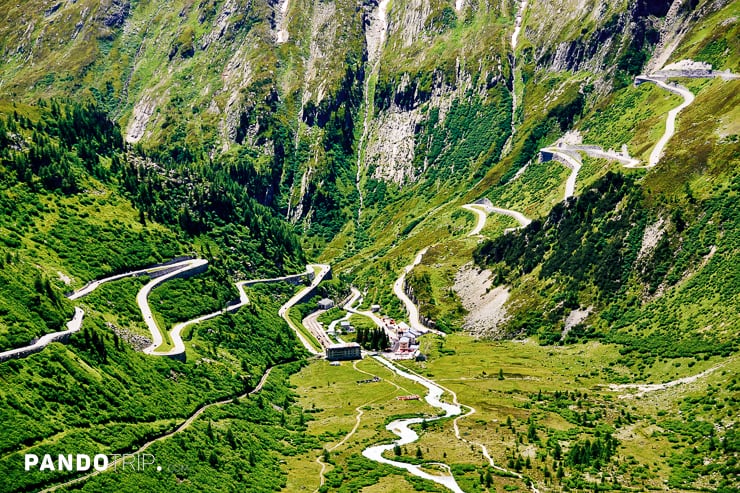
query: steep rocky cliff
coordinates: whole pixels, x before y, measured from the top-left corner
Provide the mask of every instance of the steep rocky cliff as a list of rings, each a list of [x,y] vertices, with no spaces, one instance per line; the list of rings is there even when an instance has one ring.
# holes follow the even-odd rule
[[[679,43],[703,20],[722,12],[728,34],[736,30],[736,19],[724,14],[736,4],[721,0],[685,2],[557,0],[549,2],[449,2],[438,0],[365,1],[281,0],[219,0],[159,2],[33,0],[22,4],[10,1],[0,3],[1,18],[15,20],[0,25],[1,95],[20,102],[52,95],[94,98],[121,122],[128,142],[174,155],[216,155],[248,148],[259,173],[274,176],[274,186],[257,198],[307,229],[328,239],[354,219],[364,197],[380,183],[402,188],[425,182],[449,182],[450,193],[487,174],[498,161],[504,146],[518,154],[531,133],[533,122],[561,104],[569,104],[585,88],[596,88],[588,104],[629,82],[631,76],[669,60]],[[516,57],[511,42],[516,12],[523,14]],[[512,92],[516,89],[523,103],[512,119]],[[717,66],[728,61],[719,54],[712,60]],[[522,76],[513,78],[512,62]],[[510,142],[508,134],[522,126]],[[715,43],[726,42],[719,34]]]

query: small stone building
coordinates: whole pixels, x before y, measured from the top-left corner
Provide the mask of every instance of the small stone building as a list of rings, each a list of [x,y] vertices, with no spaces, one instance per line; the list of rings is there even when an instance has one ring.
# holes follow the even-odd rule
[[[334,307],[334,301],[330,299],[326,298],[322,299],[318,302],[318,308],[323,310],[327,310],[333,307]]]

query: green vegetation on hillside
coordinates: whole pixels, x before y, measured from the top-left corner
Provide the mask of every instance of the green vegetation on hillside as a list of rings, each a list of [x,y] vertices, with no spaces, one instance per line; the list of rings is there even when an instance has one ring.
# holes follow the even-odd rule
[[[593,342],[544,348],[532,342],[490,341],[454,334],[445,338],[433,337],[423,339],[422,350],[429,358],[424,362],[403,362],[406,366],[445,385],[456,393],[459,401],[475,408],[476,413],[458,421],[461,433],[469,441],[485,444],[497,465],[536,481],[539,490],[619,490],[626,487],[662,489],[666,483],[673,490],[705,488],[723,492],[733,491],[735,480],[737,440],[733,430],[735,399],[737,359],[712,358],[686,367],[674,366],[674,359],[650,367],[651,381],[665,381],[715,368],[715,373],[671,388],[635,395],[638,390],[613,388],[605,384],[627,381],[639,374],[620,364],[620,346]],[[485,484],[485,460],[465,442],[452,439],[453,427],[451,422],[439,422],[419,427],[420,441],[401,453],[413,461],[414,450],[422,449],[424,461],[442,461],[456,468],[469,468],[481,475],[480,485]],[[500,477],[494,472],[494,483],[500,487],[506,473],[499,471]]]
[[[3,289],[7,290],[0,311],[0,348],[18,347],[45,333],[60,330],[71,316],[72,307],[62,296],[86,281],[167,260],[183,253],[183,243],[197,242],[208,256],[218,256],[216,280],[209,288],[224,292],[215,300],[217,306],[236,297],[226,273],[244,275],[293,273],[303,268],[304,259],[297,236],[272,210],[255,202],[246,188],[264,186],[248,160],[226,161],[232,164],[212,173],[203,169],[200,177],[192,167],[183,178],[173,179],[158,167],[147,167],[138,151],[125,150],[119,127],[96,105],[40,100],[35,107],[0,105],[0,210],[4,213],[0,219]],[[130,192],[139,211],[134,210],[124,198]],[[170,231],[154,221],[169,223]],[[163,290],[177,290],[178,282]]]
[[[556,162],[537,162],[538,151],[574,129],[584,142],[647,157],[665,128],[665,115],[680,99],[652,84],[632,86],[662,36],[677,27],[682,35],[670,61],[688,57],[738,72],[738,2],[703,0],[684,2],[527,2],[516,50],[510,44],[517,2],[464,2],[458,12],[448,0],[390,1],[383,39],[376,2],[294,0],[284,3],[216,0],[27,2],[0,2],[0,30],[0,170],[0,351],[64,327],[77,304],[87,311],[81,332],[25,359],[0,363],[1,491],[39,490],[75,475],[22,472],[23,453],[127,453],[179,426],[201,406],[221,400],[180,433],[151,445],[164,471],[100,475],[79,486],[82,491],[301,491],[443,491],[441,487],[361,456],[365,447],[394,437],[385,426],[398,415],[430,417],[439,413],[423,400],[398,400],[427,390],[369,359],[335,365],[311,359],[296,341],[292,327],[312,339],[301,323],[322,297],[345,300],[351,282],[364,292],[363,308],[378,302],[384,315],[402,319],[406,313],[392,290],[393,282],[423,247],[428,253],[405,277],[424,321],[449,335],[420,337],[424,358],[402,364],[450,389],[476,412],[459,419],[418,423],[419,440],[387,454],[437,474],[451,471],[465,491],[526,491],[533,480],[540,491],[701,490],[728,493],[737,489],[737,427],[740,213],[739,81],[681,80],[697,97],[678,117],[677,130],[656,168],[626,171],[619,163],[585,157],[574,197],[562,202],[567,168]],[[180,256],[207,257],[210,271],[194,278],[166,281],[151,293],[150,304],[163,327],[221,309],[236,296],[234,280],[297,273],[314,257],[332,264],[336,279],[321,283],[313,298],[292,308],[289,327],[276,311],[299,287],[283,283],[249,287],[250,304],[186,329],[185,363],[134,352],[149,336],[134,298],[147,277],[116,281],[71,304],[63,295],[96,278]],[[493,341],[457,333],[469,314],[453,286],[461,268],[491,270],[493,283],[511,296],[502,306],[465,306],[500,314],[479,332],[521,340]],[[467,236],[476,220],[459,206],[484,198],[534,219],[521,230],[512,218],[492,214],[480,235]],[[356,340],[374,351],[390,342],[367,317],[352,315]],[[262,392],[239,400],[270,367],[275,367]],[[326,324],[345,313],[336,307],[318,318]],[[498,468],[490,467],[477,444],[485,444]],[[576,309],[586,318],[567,324]]]
[[[187,363],[145,355],[134,351],[106,326],[103,319],[92,313],[85,319],[85,330],[73,336],[70,346],[54,344],[39,353],[21,360],[13,360],[0,364],[0,378],[3,382],[2,400],[3,420],[14,431],[3,434],[0,448],[5,454],[0,463],[6,481],[3,491],[18,491],[35,485],[52,484],[71,474],[24,473],[19,453],[55,454],[69,451],[115,453],[133,451],[146,441],[172,429],[202,405],[240,394],[254,387],[267,367],[301,358],[304,354],[298,347],[292,332],[277,314],[278,303],[272,296],[256,291],[251,294],[252,303],[238,312],[201,323],[194,329]],[[255,404],[246,404],[245,413],[254,417],[253,422],[261,424],[265,441],[245,441],[233,430],[240,442],[253,443],[254,461],[276,466],[274,443],[266,437],[290,434],[290,428],[280,424],[284,419],[267,401],[282,405],[292,399],[290,390],[280,384],[267,387],[269,397],[258,398]],[[222,467],[236,467],[242,459],[224,452],[218,454],[218,464],[196,460],[195,455],[211,454],[213,441],[189,442],[192,455],[162,456],[193,470],[203,467],[207,474],[215,474]],[[121,485],[138,477],[112,474],[105,480],[117,483],[109,488],[120,490]],[[164,443],[165,448],[184,443],[178,436]],[[218,442],[228,444],[231,439],[222,435]],[[277,382],[287,377],[279,372],[274,375]],[[240,447],[241,453],[249,455],[249,450]],[[285,369],[290,374],[299,368]],[[288,421],[298,421],[294,414]],[[134,297],[135,292],[121,295]]]
[[[158,286],[150,293],[149,304],[154,312],[161,314],[167,326],[171,326],[178,322],[182,322],[193,319],[201,315],[215,312],[224,309],[228,303],[238,299],[238,294],[236,288],[230,284],[225,272],[217,266],[210,264],[207,273],[189,279],[172,279]]]
[[[36,107],[3,107],[0,113],[0,234],[2,238],[0,275],[4,293],[0,306],[0,349],[24,345],[45,333],[61,330],[72,313],[72,305],[63,297],[64,293],[88,280],[140,266],[156,263],[179,254],[182,247],[174,234],[156,225],[145,229],[136,219],[136,212],[110,189],[115,189],[114,177],[123,159],[123,145],[118,128],[95,106],[42,100]]]
[[[597,336],[624,345],[623,355],[635,351],[640,352],[640,367],[659,356],[678,357],[709,355],[728,355],[737,349],[731,322],[709,333],[699,330],[702,323],[709,323],[715,317],[705,310],[718,302],[725,314],[722,320],[737,320],[736,310],[728,301],[740,288],[731,264],[735,238],[729,233],[739,227],[736,215],[738,178],[721,194],[683,211],[675,211],[660,232],[653,247],[645,247],[645,227],[658,219],[649,217],[640,204],[643,192],[633,184],[633,180],[620,175],[608,174],[580,196],[567,203],[556,205],[544,221],[535,221],[526,228],[484,243],[473,253],[476,261],[493,269],[498,283],[520,285],[519,276],[535,276],[546,286],[540,294],[529,293],[527,303],[514,313],[508,328],[514,334],[538,335],[542,343],[557,343],[564,334],[561,324],[568,310],[591,305],[601,313],[600,319],[568,332],[566,341]],[[685,310],[674,310],[670,306],[684,306]],[[671,288],[688,277],[676,290]]]

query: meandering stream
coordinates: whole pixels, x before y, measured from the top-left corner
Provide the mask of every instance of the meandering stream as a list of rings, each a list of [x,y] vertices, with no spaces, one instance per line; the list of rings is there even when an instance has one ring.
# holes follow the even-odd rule
[[[463,411],[459,405],[446,403],[441,400],[444,390],[433,382],[422,377],[401,370],[385,359],[379,356],[374,356],[376,360],[399,375],[422,385],[428,389],[428,393],[424,400],[432,406],[443,410],[444,414],[436,417],[427,419],[422,417],[399,419],[393,421],[387,425],[386,429],[397,435],[399,439],[390,444],[375,445],[367,448],[362,452],[363,456],[371,460],[403,469],[416,476],[442,485],[456,493],[464,493],[452,475],[436,475],[425,471],[418,465],[392,460],[383,456],[384,452],[391,451],[396,445],[401,446],[414,442],[418,439],[418,435],[410,426],[426,421],[431,421],[460,415]],[[449,467],[445,463],[441,465],[449,471]]]

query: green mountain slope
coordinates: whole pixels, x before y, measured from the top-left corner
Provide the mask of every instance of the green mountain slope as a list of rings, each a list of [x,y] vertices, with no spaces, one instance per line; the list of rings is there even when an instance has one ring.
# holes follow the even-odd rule
[[[737,244],[740,157],[738,79],[672,75],[696,97],[677,117],[676,130],[657,166],[646,169],[583,153],[573,196],[564,200],[571,170],[558,161],[539,159],[542,147],[594,145],[646,163],[681,97],[654,84],[633,85],[636,75],[658,71],[686,58],[738,74],[738,0],[492,2],[425,0],[362,1],[288,0],[91,0],[0,2],[0,352],[63,328],[76,306],[64,294],[96,278],[188,255],[209,259],[209,271],[196,278],[166,282],[149,297],[156,318],[168,325],[221,309],[235,295],[233,281],[302,272],[308,259],[332,264],[335,278],[324,292],[347,293],[351,284],[363,290],[363,308],[378,303],[384,316],[407,317],[392,284],[420,251],[428,249],[402,286],[415,300],[423,322],[452,335],[421,339],[428,361],[405,363],[408,368],[449,384],[478,414],[460,420],[463,442],[449,420],[420,425],[420,442],[392,452],[401,461],[447,463],[468,491],[521,490],[534,484],[539,491],[664,488],[680,491],[737,489],[736,378],[740,307]],[[141,354],[148,332],[135,298],[146,278],[115,281],[79,302],[87,310],[82,331],[27,358],[0,363],[0,407],[7,430],[0,436],[2,491],[36,491],[77,476],[71,473],[24,474],[23,453],[128,453],[175,429],[202,406],[244,394],[272,367],[266,386],[251,396],[210,407],[188,427],[150,448],[173,471],[98,475],[79,486],[84,490],[290,491],[315,484],[319,491],[436,490],[433,484],[362,457],[365,446],[390,437],[384,427],[396,413],[432,413],[425,403],[396,398],[425,390],[385,370],[381,392],[356,382],[379,370],[371,360],[338,368],[310,362],[276,310],[295,290],[282,284],[250,288],[250,304],[187,330],[185,363]],[[484,199],[484,206],[519,212],[533,221],[523,228],[513,217],[491,212],[479,234],[470,234],[478,217],[460,206]],[[671,393],[642,398],[615,392],[657,382],[679,382]],[[522,477],[488,467],[473,443],[488,444],[494,462]],[[308,302],[291,314],[298,319],[314,307]]]

